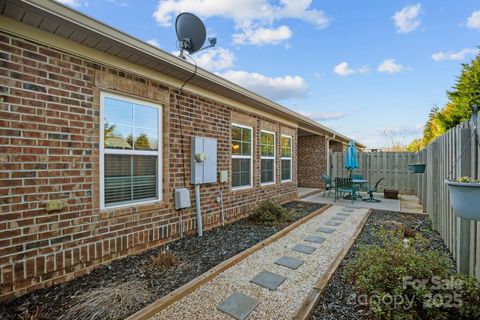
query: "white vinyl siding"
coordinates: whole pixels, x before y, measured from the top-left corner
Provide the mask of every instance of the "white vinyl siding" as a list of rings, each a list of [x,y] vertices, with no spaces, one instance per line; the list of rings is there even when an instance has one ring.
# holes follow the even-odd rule
[[[151,202],[161,200],[161,107],[152,103],[103,92],[101,96],[100,169],[100,187],[101,208],[106,208]]]

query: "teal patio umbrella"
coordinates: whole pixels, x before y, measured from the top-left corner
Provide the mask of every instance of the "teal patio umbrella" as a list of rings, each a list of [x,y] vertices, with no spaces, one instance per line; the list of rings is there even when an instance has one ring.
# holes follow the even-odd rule
[[[350,140],[345,159],[345,168],[350,171],[350,177],[352,174],[352,170],[358,168],[357,151],[357,149],[353,140]]]

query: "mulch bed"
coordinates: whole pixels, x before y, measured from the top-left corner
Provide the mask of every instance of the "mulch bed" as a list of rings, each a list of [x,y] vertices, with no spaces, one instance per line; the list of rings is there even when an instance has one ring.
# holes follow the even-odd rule
[[[454,266],[454,261],[445,244],[438,233],[432,229],[431,224],[427,215],[400,213],[376,210],[372,213],[367,221],[363,230],[333,276],[330,280],[315,309],[311,319],[320,320],[366,320],[371,318],[368,314],[366,307],[355,303],[355,299],[350,299],[355,293],[353,287],[345,281],[344,270],[348,262],[357,256],[360,245],[380,244],[374,234],[385,221],[396,221],[404,224],[406,228],[412,227],[426,238],[430,240],[430,249],[447,254]]]
[[[325,205],[293,201],[282,206],[293,211],[292,221],[276,226],[266,226],[253,223],[245,219],[204,232],[202,239],[198,239],[194,234],[168,244],[169,250],[180,259],[180,264],[175,267],[166,270],[152,269],[148,267],[150,260],[165,248],[155,248],[140,254],[114,261],[108,265],[102,266],[88,274],[67,283],[36,291],[11,301],[0,306],[0,319],[23,319],[21,315],[27,310],[31,314],[40,307],[42,316],[34,319],[58,319],[75,304],[78,296],[98,288],[117,285],[127,281],[141,283],[152,295],[152,299],[136,310],[131,310],[131,315],[135,312],[188,282],[220,263],[276,233],[290,224],[323,207]]]

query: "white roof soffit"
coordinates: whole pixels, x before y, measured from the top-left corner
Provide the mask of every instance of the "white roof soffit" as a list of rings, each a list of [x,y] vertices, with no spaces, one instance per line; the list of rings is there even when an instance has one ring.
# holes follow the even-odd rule
[[[45,0],[0,0],[0,14],[21,22],[39,29],[104,52],[181,80],[185,80],[190,77],[194,69],[193,65],[160,49],[150,45],[127,34],[55,1]],[[297,123],[300,127],[313,133],[330,135],[347,142],[350,138],[266,98],[252,92],[206,70],[198,68],[197,75],[189,82],[199,87],[218,93],[243,103],[280,116]],[[364,146],[357,142],[360,147]]]

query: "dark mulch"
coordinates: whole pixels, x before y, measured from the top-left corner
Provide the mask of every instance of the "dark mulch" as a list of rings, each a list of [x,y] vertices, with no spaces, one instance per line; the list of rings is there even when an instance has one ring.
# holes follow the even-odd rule
[[[11,301],[0,306],[0,319],[21,319],[21,313],[28,309],[31,313],[39,307],[42,311],[42,319],[57,319],[76,302],[76,297],[93,289],[119,284],[128,281],[143,283],[153,295],[152,301],[144,301],[146,305],[176,289],[210,269],[216,265],[276,233],[290,224],[323,207],[325,205],[293,201],[283,205],[286,209],[291,209],[293,214],[290,222],[275,226],[266,226],[253,223],[245,219],[204,232],[203,238],[199,239],[194,235],[187,236],[168,245],[170,251],[180,259],[181,263],[176,267],[164,270],[153,270],[147,266],[152,257],[160,253],[165,248],[156,248],[140,254],[113,261],[110,265],[103,266],[86,275],[67,283],[34,292]],[[132,310],[132,314],[139,310]]]
[[[385,221],[395,221],[403,223],[408,228],[414,228],[416,232],[420,233],[431,242],[430,249],[435,250],[448,255],[454,265],[454,261],[445,244],[438,233],[431,228],[431,223],[427,215],[407,214],[382,211],[374,211],[367,221],[363,230],[331,279],[326,289],[320,299],[311,318],[317,320],[363,320],[370,319],[367,313],[365,306],[360,305],[351,299],[355,292],[352,287],[345,281],[344,270],[348,262],[356,257],[360,246],[371,244],[380,244],[374,234]]]

